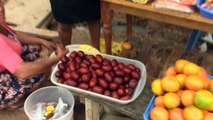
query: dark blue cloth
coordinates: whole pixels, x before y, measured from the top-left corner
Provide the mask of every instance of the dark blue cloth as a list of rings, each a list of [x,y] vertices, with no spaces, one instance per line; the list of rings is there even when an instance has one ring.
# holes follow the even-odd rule
[[[59,22],[66,24],[72,24],[87,21],[97,20],[100,19],[100,0],[50,0],[52,11],[54,18]]]

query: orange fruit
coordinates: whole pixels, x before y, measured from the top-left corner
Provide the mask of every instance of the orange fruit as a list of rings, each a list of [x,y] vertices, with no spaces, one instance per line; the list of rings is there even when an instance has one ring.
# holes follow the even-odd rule
[[[156,79],[152,82],[151,86],[152,92],[156,95],[163,95],[164,94],[164,90],[162,89],[161,82],[162,82],[161,79]]]
[[[202,110],[204,116],[209,112],[206,110]]]
[[[123,45],[122,45],[125,50],[128,50],[132,48],[132,46],[130,42],[124,42]]]
[[[195,92],[191,90],[184,90],[181,95],[181,103],[185,106],[189,106],[193,105],[194,101],[194,96]]]
[[[190,90],[196,91],[202,89],[203,89],[204,85],[204,82],[202,78],[196,75],[190,75],[186,78],[185,83],[185,87]]]
[[[183,68],[183,73],[186,75],[198,75],[199,71],[200,71],[200,67],[199,66],[195,64],[190,62],[190,63],[185,64]]]
[[[174,108],[170,110],[169,113],[169,119],[172,120],[184,120],[183,111],[183,109],[179,108]]]
[[[161,85],[163,89],[164,90],[168,92],[177,92],[180,88],[180,84],[178,80],[173,76],[166,76],[162,79],[161,84]]]
[[[206,110],[209,110],[207,111],[213,112],[213,106],[212,106]]]
[[[180,104],[180,97],[175,93],[167,93],[163,96],[163,100],[165,107],[166,105],[166,108],[170,109],[178,107]]]
[[[203,77],[207,77],[207,73],[205,69],[202,67],[199,68],[198,76]]]
[[[171,76],[175,76],[177,74],[176,70],[174,66],[170,66],[166,71],[166,76],[173,75]]]
[[[189,106],[185,107],[183,111],[184,119],[187,120],[203,120],[204,116],[202,110],[199,109],[194,106]]]
[[[187,76],[184,74],[179,74],[175,76],[178,81],[179,81],[181,89],[182,88],[186,87],[185,86],[184,83]]]
[[[179,90],[175,93],[177,93],[179,97],[181,97],[181,93],[182,94],[184,90]]]
[[[212,80],[206,77],[203,77],[204,85],[204,89],[207,89],[207,91],[210,87],[211,81]]]
[[[204,120],[213,120],[213,113],[209,112],[206,112],[204,115]]]
[[[210,81],[210,85],[208,90],[213,94],[213,80],[209,79],[212,81]]]
[[[151,120],[169,120],[169,113],[165,108],[156,106],[156,107],[153,108],[150,112],[150,116]]]
[[[154,103],[155,106],[164,107],[165,107],[163,100],[163,96],[159,96],[155,98]]]
[[[175,68],[178,73],[183,73],[183,68],[185,65],[186,64],[190,62],[188,60],[180,59],[181,60],[177,60],[175,64]]]

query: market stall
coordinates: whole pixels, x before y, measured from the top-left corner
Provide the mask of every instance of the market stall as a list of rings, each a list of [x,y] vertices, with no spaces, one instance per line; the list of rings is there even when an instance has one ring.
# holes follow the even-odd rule
[[[144,38],[137,47],[140,46],[139,50],[140,50],[136,57],[131,59],[136,59],[145,65],[145,68],[141,67],[140,64],[135,64],[136,68],[140,66],[141,74],[141,79],[137,78],[141,82],[138,82],[135,94],[132,98],[124,99],[122,95],[115,99],[114,96],[109,97],[110,92],[103,95],[103,91],[99,93],[91,87],[87,88],[84,83],[89,83],[87,82],[78,81],[75,86],[70,81],[70,76],[64,78],[64,82],[58,81],[61,76],[57,78],[56,72],[60,69],[64,69],[57,66],[53,69],[51,81],[56,85],[69,90],[74,93],[83,97],[85,103],[85,120],[110,120],[114,119],[133,120],[140,120],[149,117],[149,113],[146,112],[151,100],[154,100],[151,83],[157,78],[163,78],[167,69],[171,66],[179,59],[186,59],[203,67],[208,74],[213,74],[212,69],[213,64],[211,57],[213,53],[212,51],[205,53],[200,53],[197,49],[191,52],[187,51],[183,51],[186,46],[181,43],[176,43],[159,40]],[[199,38],[198,34],[200,30],[204,31],[213,32],[213,20],[202,17],[197,10],[190,14],[168,11],[154,9],[151,5],[150,0],[147,4],[143,5],[139,3],[135,3],[129,0],[101,0],[101,5],[102,17],[107,53],[110,54],[112,37],[112,11],[116,11],[128,14],[127,17],[127,35],[131,36],[132,32],[131,29],[132,15],[141,17],[153,20],[190,28],[195,30],[191,40],[189,43],[190,48],[192,48],[196,42],[195,38]],[[41,28],[42,27],[49,22],[50,9],[48,3],[38,4],[43,2],[32,1],[28,2],[25,1],[21,2],[13,2],[19,7],[15,9],[11,3],[6,4],[7,9],[9,9],[8,16],[8,23],[12,25],[14,29],[20,31],[32,34],[36,36],[53,40],[57,38],[57,32]],[[23,110],[17,110],[13,113],[6,111],[1,112],[1,118],[7,118],[12,119],[19,118],[25,120],[27,118]],[[114,58],[125,63],[125,65],[131,64],[130,59],[120,58],[115,56],[103,55],[106,58],[111,58],[110,61]],[[17,14],[17,9],[26,12],[22,14],[19,12],[20,17],[17,23],[13,21],[15,19],[13,14]],[[23,17],[23,14],[27,14],[28,10],[32,8],[33,4],[35,11],[30,11],[36,14],[33,15],[29,14],[29,17]],[[42,12],[35,8],[42,5],[47,7],[42,8]],[[101,83],[97,83],[104,89],[109,90]],[[89,53],[93,55],[101,54],[96,51],[96,53]],[[27,8],[23,7],[22,4],[28,4]],[[61,70],[67,72],[73,67],[69,67],[68,70]],[[143,71],[147,71],[147,76],[142,73]],[[79,116],[80,112],[78,113],[73,114]],[[59,64],[63,62],[66,63],[62,59]],[[91,65],[91,69],[96,68]],[[81,107],[79,111],[83,111],[84,111]],[[70,57],[70,53],[66,56]],[[112,70],[116,74],[116,70]],[[106,64],[101,62],[101,65]],[[71,52],[79,49],[69,51]],[[85,59],[83,56],[81,60]],[[129,84],[127,81],[125,84]],[[150,113],[151,109],[148,110]],[[30,21],[25,21],[30,19]],[[119,77],[121,76],[117,73]]]
[[[117,11],[128,14],[129,15],[140,16],[140,17],[162,22],[185,27],[193,29],[192,35],[190,39],[189,38],[189,43],[187,49],[192,49],[192,48],[198,39],[199,34],[200,30],[209,32],[213,32],[212,28],[213,24],[212,20],[204,17],[200,15],[199,11],[196,8],[195,12],[191,13],[182,13],[174,11],[168,10],[161,10],[153,8],[153,7],[150,2],[154,2],[152,1],[147,2],[149,3],[142,5],[144,4],[135,3],[131,1],[123,0],[102,0],[101,2],[102,8],[101,6],[103,24],[106,43],[107,53],[112,53],[110,52],[111,48],[112,32],[112,27],[111,23],[112,19],[112,15],[113,11]],[[131,24],[129,23],[130,24],[127,29],[128,33],[127,34],[131,33]],[[128,17],[127,22],[129,21],[130,23],[132,17]]]

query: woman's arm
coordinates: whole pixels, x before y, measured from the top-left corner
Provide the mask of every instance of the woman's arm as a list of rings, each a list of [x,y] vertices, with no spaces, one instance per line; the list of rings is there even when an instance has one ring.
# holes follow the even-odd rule
[[[37,74],[47,71],[51,66],[59,61],[63,55],[65,55],[68,51],[61,45],[57,45],[57,53],[56,57],[50,58],[44,61],[30,62],[22,62],[16,69],[14,73],[14,75],[18,77],[18,78],[22,78],[24,79]]]
[[[42,40],[38,38],[24,33],[20,32],[16,32],[18,39],[21,43],[27,44],[38,45],[42,45]]]
[[[50,50],[55,50],[56,49],[56,45],[52,42],[45,40],[41,38],[36,37],[20,32],[16,32],[18,39],[21,43],[35,45],[43,46],[42,45]]]

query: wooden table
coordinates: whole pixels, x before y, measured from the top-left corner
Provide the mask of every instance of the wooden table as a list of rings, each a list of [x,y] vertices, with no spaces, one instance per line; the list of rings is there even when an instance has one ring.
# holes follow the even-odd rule
[[[213,20],[205,18],[200,15],[198,11],[196,11],[192,14],[188,14],[171,11],[162,10],[158,10],[153,8],[150,3],[149,3],[145,5],[135,3],[125,0],[101,0],[101,10],[103,25],[105,39],[106,45],[106,52],[111,55],[111,51],[112,31],[112,27],[111,23],[112,19],[112,15],[113,11],[116,11],[128,14],[127,17],[127,35],[131,35],[131,15],[136,16],[138,16],[152,20],[171,24],[189,28],[194,29],[191,36],[190,40],[188,41],[188,45],[187,49],[190,50],[195,44],[199,36],[200,30],[209,32],[213,32]]]
[[[171,11],[159,10],[153,8],[149,2],[147,5],[142,5],[138,4],[125,0],[101,0],[101,13],[103,24],[105,41],[106,43],[106,53],[111,54],[112,29],[112,17],[113,11],[117,11],[119,12],[126,13],[127,15],[127,36],[131,35],[131,25],[132,17],[130,16],[138,16],[149,19],[157,21],[171,24],[193,29],[191,37],[188,43],[187,49],[190,50],[192,49],[198,39],[200,31],[200,30],[204,31],[213,32],[213,20],[205,18],[201,16],[200,15],[198,11],[196,11],[192,14],[188,14]],[[141,94],[136,100],[129,104],[125,105],[120,105],[109,102],[91,97],[87,97],[86,100],[86,120],[98,120],[100,119],[99,114],[100,116],[99,108],[100,110],[100,104],[109,106],[110,107],[134,119],[134,120],[138,120],[143,119],[143,114],[148,104],[148,103],[152,96],[151,87],[150,89],[150,85],[147,81],[147,83],[144,89]],[[176,57],[181,55],[179,51],[174,51],[174,54]],[[175,58],[168,60],[172,63],[173,63],[177,60]],[[165,66],[165,68],[167,67],[169,66]]]

